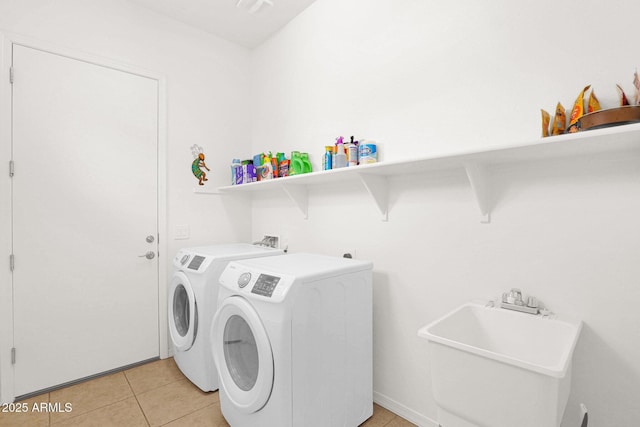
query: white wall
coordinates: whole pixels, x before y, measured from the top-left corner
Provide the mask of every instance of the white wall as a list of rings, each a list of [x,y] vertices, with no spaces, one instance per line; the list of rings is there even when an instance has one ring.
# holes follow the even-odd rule
[[[640,177],[636,158],[613,158],[526,164],[497,170],[491,177],[495,199],[491,225],[482,225],[465,177],[456,173],[392,179],[389,222],[381,223],[371,201],[353,187],[311,189],[308,220],[304,221],[286,198],[258,195],[251,212],[243,211],[242,200],[192,194],[189,146],[196,143],[204,146],[215,183],[226,184],[229,159],[264,150],[309,150],[318,168],[323,147],[339,135],[374,138],[383,144],[382,155],[386,160],[528,141],[539,135],[539,107],[552,111],[558,99],[569,109],[581,87],[591,82],[605,107],[615,105],[615,83],[621,83],[631,96],[630,80],[638,64],[627,28],[634,24],[625,17],[639,16],[640,6],[634,1],[506,2],[480,3],[469,0],[445,4],[415,0],[323,0],[316,3],[258,50],[250,52],[119,0],[0,0],[0,28],[152,70],[167,77],[168,187],[168,226],[190,224],[192,237],[189,241],[169,241],[170,254],[180,246],[248,239],[251,224],[254,238],[265,232],[279,232],[292,249],[337,254],[346,249],[375,262],[375,396],[421,421],[435,417],[425,343],[415,335],[418,328],[466,300],[496,296],[515,285],[539,297],[554,311],[582,318],[586,323],[576,352],[573,388],[564,427],[577,425],[577,403],[587,403],[593,425],[624,426],[639,424],[640,361],[638,235]],[[2,147],[0,163],[6,164],[7,148]],[[255,105],[250,118],[246,109],[249,99]],[[251,126],[252,149],[246,144]]]
[[[162,229],[160,239],[168,239],[168,254],[161,254],[161,266],[169,275],[171,258],[179,247],[236,241],[248,241],[250,237],[250,211],[243,205],[244,201],[192,193],[198,182],[191,173],[192,154],[189,147],[195,143],[203,147],[210,170],[208,186],[215,187],[229,183],[229,161],[238,151],[247,152],[249,144],[249,119],[246,113],[248,90],[249,51],[210,35],[143,9],[122,0],[96,0],[89,2],[81,0],[0,0],[0,31],[15,33],[56,46],[100,56],[112,61],[147,70],[165,77],[167,98],[166,118],[167,158],[167,210],[168,235]],[[9,338],[10,330],[0,327],[0,362],[6,370]],[[0,216],[3,225],[0,236],[4,246],[10,250],[6,205],[3,201]],[[0,152],[0,164],[7,165],[10,155],[7,136],[8,123],[2,123],[3,146]],[[175,225],[190,225],[190,240],[173,240]],[[2,272],[1,295],[10,297],[10,276]],[[8,182],[0,188],[1,200],[8,200]],[[7,76],[9,62],[6,56],[1,77]],[[165,292],[164,283],[160,291]]]
[[[533,162],[502,168],[492,173],[492,224],[480,224],[478,209],[463,172],[392,178],[389,222],[381,222],[372,201],[353,185],[310,188],[308,221],[303,219],[291,202],[282,195],[256,195],[253,205],[253,238],[270,231],[281,234],[291,251],[312,251],[337,255],[348,249],[374,262],[374,392],[377,400],[426,425],[437,416],[432,396],[426,344],[415,334],[419,328],[467,300],[494,298],[514,286],[534,295],[555,312],[580,318],[586,322],[575,353],[573,387],[563,427],[578,426],[578,403],[586,403],[594,426],[628,426],[640,424],[640,311],[639,230],[636,223],[640,213],[638,155]],[[633,1],[508,2],[430,2],[415,0],[319,0],[252,55],[253,151],[310,151],[315,168],[319,167],[324,145],[331,144],[337,135],[364,137],[379,141],[386,161],[531,141],[540,135],[540,107],[552,112],[558,100],[569,110],[583,86],[592,84],[604,107],[616,106],[615,83],[621,83],[631,98],[633,73],[639,63],[624,35],[631,22],[624,18],[640,15],[640,4]]]

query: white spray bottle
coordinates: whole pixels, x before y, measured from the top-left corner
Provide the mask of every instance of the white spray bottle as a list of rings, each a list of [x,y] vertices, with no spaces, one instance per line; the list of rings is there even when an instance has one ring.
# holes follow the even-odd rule
[[[347,160],[343,140],[343,136],[337,138],[337,144],[336,142],[337,150],[333,165],[333,169],[342,168],[347,166]]]

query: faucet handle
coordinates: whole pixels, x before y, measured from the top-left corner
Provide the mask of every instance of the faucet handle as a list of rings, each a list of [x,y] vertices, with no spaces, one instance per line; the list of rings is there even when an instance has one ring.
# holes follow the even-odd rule
[[[538,308],[539,306],[537,299],[535,297],[529,296],[527,300],[527,306],[531,308]]]
[[[510,292],[510,297],[513,298],[514,304],[520,305],[524,305],[522,298],[522,294],[520,289],[514,288],[512,288]]]

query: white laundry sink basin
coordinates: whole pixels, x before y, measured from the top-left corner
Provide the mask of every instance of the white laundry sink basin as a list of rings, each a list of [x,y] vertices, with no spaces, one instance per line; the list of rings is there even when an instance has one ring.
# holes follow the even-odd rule
[[[570,390],[572,355],[580,333],[582,322],[562,320],[523,313],[471,303],[467,303],[419,330],[418,334],[428,340],[434,398],[438,406],[439,423],[444,427],[467,427],[471,426],[496,427],[556,427],[560,425]]]

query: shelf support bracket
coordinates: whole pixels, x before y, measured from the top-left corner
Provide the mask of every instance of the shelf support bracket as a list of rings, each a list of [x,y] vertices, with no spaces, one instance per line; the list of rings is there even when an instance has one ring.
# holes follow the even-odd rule
[[[382,221],[388,221],[388,194],[389,194],[387,178],[384,176],[359,173],[357,174],[368,193],[373,199],[380,212]]]
[[[305,220],[308,219],[308,191],[306,185],[298,185],[282,183],[281,187],[283,190],[301,212]]]
[[[473,191],[482,216],[480,223],[490,223],[489,196],[489,190],[487,170],[486,166],[478,163],[466,162],[464,166],[466,173]]]

